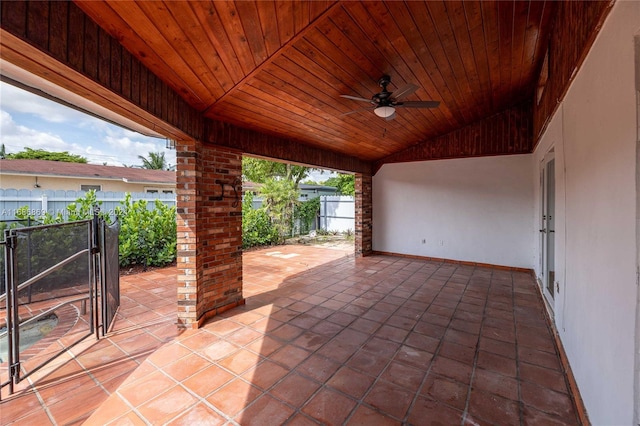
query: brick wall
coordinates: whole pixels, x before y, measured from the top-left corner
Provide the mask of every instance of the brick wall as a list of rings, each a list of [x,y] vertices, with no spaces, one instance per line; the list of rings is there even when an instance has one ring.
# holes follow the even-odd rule
[[[356,174],[355,177],[355,254],[360,257],[369,255],[372,251],[372,175]]]
[[[176,149],[176,196],[177,218],[177,268],[178,326],[189,326],[197,322],[198,315],[196,310],[197,296],[197,284],[202,273],[196,254],[197,234],[196,210],[197,206],[197,183],[201,176],[200,169],[197,164],[197,160],[201,153],[201,145],[194,141],[178,141]]]
[[[180,141],[177,148],[178,270],[178,325],[186,327],[198,327],[207,319],[220,312],[243,303],[242,292],[242,223],[240,182],[241,178],[241,153],[230,149],[204,145],[198,142]]]

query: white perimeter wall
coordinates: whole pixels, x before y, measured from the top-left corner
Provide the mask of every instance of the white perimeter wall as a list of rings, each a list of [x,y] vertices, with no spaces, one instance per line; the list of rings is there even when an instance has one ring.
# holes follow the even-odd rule
[[[634,406],[640,396],[633,387],[638,373],[634,369],[638,291],[636,280],[637,253],[636,240],[636,107],[634,77],[634,36],[640,32],[640,1],[616,3],[583,65],[547,129],[535,153],[535,174],[533,180],[536,201],[534,227],[539,224],[539,163],[546,152],[553,147],[556,161],[556,276],[560,289],[553,303],[556,324],[592,423],[598,425],[634,425]],[[539,265],[536,259],[536,273],[540,276]]]
[[[373,179],[373,249],[379,251],[425,256],[517,267],[533,268],[534,256],[534,238],[532,234],[533,212],[532,155],[508,156],[445,160],[384,165]]]

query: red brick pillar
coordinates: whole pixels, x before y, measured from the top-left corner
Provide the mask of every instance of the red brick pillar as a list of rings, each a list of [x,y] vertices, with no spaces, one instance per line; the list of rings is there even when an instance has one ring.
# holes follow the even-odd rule
[[[223,311],[244,303],[242,296],[242,255],[241,152],[214,146],[207,146],[195,141],[182,141],[177,144],[177,197],[178,229],[177,265],[178,271],[178,325],[185,327],[197,328],[207,319]]]
[[[355,255],[358,257],[366,256],[372,254],[372,175],[355,174]]]

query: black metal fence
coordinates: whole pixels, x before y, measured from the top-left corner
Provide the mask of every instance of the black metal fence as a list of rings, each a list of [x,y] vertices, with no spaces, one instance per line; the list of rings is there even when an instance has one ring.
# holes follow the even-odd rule
[[[119,222],[110,225],[103,221],[101,224],[100,240],[101,254],[100,275],[102,302],[103,334],[107,334],[113,322],[118,308],[120,304],[119,268],[118,248],[119,228]]]
[[[112,322],[119,304],[118,250],[118,225],[106,225],[96,214],[94,219],[59,224],[21,227],[13,226],[4,230],[4,241],[0,241],[0,250],[3,254],[0,264],[3,273],[0,300],[0,387],[8,386],[10,395],[15,385],[44,366],[72,346],[92,335],[98,338],[106,333]]]

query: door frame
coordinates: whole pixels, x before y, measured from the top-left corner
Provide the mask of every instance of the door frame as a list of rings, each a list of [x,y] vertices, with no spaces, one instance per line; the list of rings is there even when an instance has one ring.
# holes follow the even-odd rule
[[[555,283],[556,279],[554,271],[555,267],[555,218],[556,214],[555,177],[555,154],[553,146],[544,156],[540,163],[540,200],[539,233],[540,237],[539,244],[539,255],[540,275],[538,279],[541,291],[551,310],[554,311],[554,301],[556,292]],[[553,163],[552,183],[549,179],[549,164]],[[549,202],[550,191],[553,198],[551,203]]]

